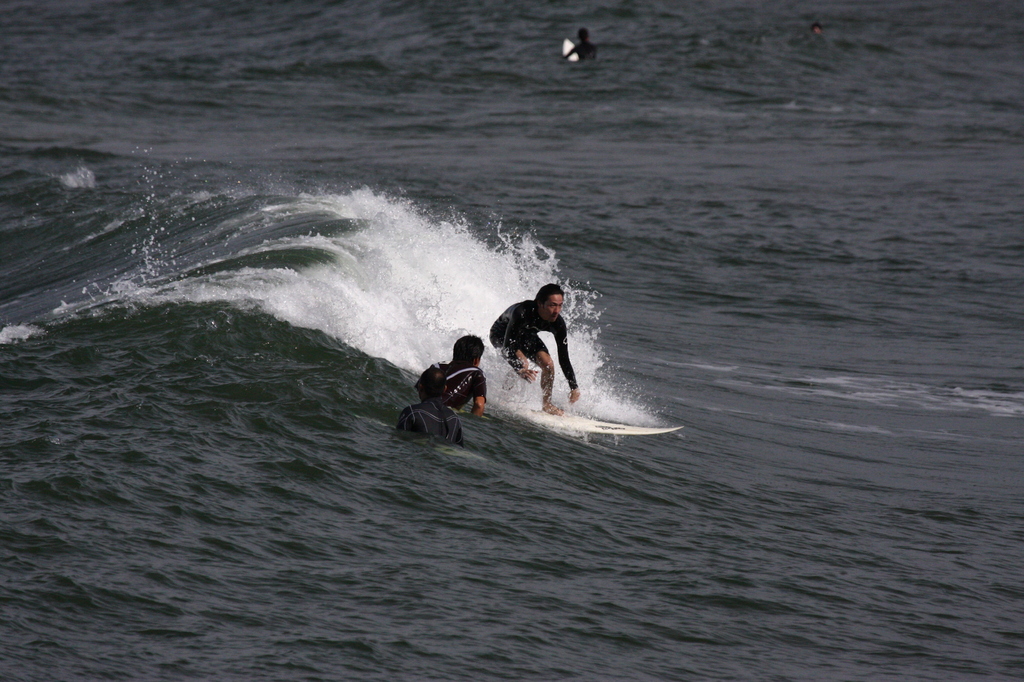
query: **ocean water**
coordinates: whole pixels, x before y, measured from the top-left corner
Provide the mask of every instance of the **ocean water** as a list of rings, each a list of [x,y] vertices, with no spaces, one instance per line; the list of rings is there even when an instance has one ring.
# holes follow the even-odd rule
[[[3,680],[954,680],[1024,679],[1024,113],[1024,8],[1017,2],[507,2],[253,2],[7,1],[0,19],[0,672]],[[497,314],[551,280],[565,285],[570,350],[583,395],[573,412],[640,425],[684,425],[672,435],[612,438],[543,430],[523,416],[539,405],[538,387],[514,381],[491,350],[482,361],[490,381],[487,419],[464,417],[465,450],[398,436],[393,427],[419,372],[467,332],[485,336]],[[570,65],[559,59],[560,43],[587,26],[599,59]],[[558,376],[554,399],[566,407],[567,384]]]

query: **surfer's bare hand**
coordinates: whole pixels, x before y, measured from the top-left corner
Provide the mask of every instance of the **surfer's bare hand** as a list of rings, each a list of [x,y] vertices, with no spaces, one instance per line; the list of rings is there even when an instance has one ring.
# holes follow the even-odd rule
[[[574,404],[579,400],[580,396],[580,392],[578,388],[576,389],[572,389],[569,396],[569,400],[570,404]]]
[[[525,368],[520,369],[519,372],[520,377],[529,382],[533,382],[536,380],[538,372],[535,370],[523,367]]]

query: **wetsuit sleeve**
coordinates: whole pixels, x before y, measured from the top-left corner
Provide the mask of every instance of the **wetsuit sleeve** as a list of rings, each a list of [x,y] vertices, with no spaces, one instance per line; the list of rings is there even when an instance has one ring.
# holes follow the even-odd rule
[[[450,424],[450,430],[448,438],[449,441],[456,445],[464,447],[464,437],[461,422],[457,417],[453,415],[454,424]]]
[[[567,328],[563,319],[559,317],[555,328],[552,333],[554,335],[557,348],[557,353],[560,367],[571,389],[576,390],[578,386],[573,368],[570,361],[567,342]]]
[[[411,406],[407,406],[401,413],[396,427],[398,430],[418,432],[415,422],[415,414]]]

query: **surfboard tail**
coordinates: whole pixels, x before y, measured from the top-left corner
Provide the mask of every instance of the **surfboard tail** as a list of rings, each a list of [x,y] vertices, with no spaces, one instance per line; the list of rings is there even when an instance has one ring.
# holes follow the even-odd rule
[[[574,54],[570,55],[569,53],[575,48],[575,44],[569,39],[564,39],[562,46],[562,56],[568,58],[568,61],[574,62],[579,60],[579,54]]]

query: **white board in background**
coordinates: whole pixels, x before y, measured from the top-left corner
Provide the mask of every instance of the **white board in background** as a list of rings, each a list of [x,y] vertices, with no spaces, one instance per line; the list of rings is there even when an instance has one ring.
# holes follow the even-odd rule
[[[564,58],[567,55],[572,51],[575,46],[570,39],[564,39],[562,49],[562,54]],[[568,61],[575,62],[579,60],[579,54],[573,54],[568,57]]]
[[[596,433],[614,435],[651,435],[668,433],[676,431],[684,427],[642,427],[595,420],[580,416],[566,414],[562,416],[552,415],[544,412],[531,410],[523,415],[529,420],[539,425],[557,430],[581,433]]]

